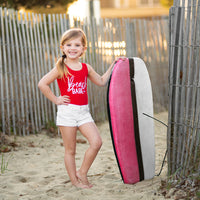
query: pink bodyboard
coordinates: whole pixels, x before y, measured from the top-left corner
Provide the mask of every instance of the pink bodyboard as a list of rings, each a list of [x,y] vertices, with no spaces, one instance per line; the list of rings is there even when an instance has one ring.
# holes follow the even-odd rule
[[[134,123],[132,102],[131,87],[130,75],[129,64],[129,60],[127,59],[124,61],[121,60],[116,63],[112,73],[112,77],[109,84],[108,100],[109,104],[110,121],[112,125],[112,133],[113,143],[118,163],[120,170],[124,183],[135,183],[140,181],[139,169],[136,148],[134,130]]]
[[[108,86],[107,100],[108,106],[108,114],[112,140],[114,149],[121,175],[124,183],[132,184],[144,180],[153,178],[155,174],[155,155],[154,132],[154,127],[153,120],[145,116],[144,113],[153,116],[153,102],[151,84],[147,69],[144,62],[138,58],[128,58],[124,60],[126,61],[120,60],[114,65],[111,77],[110,78]]]

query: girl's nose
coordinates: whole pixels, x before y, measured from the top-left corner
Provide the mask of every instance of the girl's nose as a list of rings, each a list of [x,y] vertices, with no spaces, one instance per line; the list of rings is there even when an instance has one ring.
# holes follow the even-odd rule
[[[71,49],[75,49],[75,46],[72,45],[70,48]]]

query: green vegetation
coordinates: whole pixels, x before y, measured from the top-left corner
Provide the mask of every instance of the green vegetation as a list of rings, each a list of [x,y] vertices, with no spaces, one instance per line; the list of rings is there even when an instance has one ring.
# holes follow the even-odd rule
[[[12,156],[9,157],[7,161],[5,161],[4,155],[3,153],[2,153],[1,157],[2,155],[1,160],[1,174],[2,174],[6,173],[4,172],[8,170],[8,165],[9,161]]]

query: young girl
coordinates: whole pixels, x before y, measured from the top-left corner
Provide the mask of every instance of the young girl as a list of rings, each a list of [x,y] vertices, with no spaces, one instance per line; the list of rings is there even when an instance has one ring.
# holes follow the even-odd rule
[[[65,150],[65,156],[64,158],[66,169],[72,184],[77,187],[82,188],[88,188],[92,187],[87,178],[87,173],[95,158],[102,144],[102,141],[98,130],[92,118],[88,107],[87,84],[87,77],[94,83],[99,86],[105,86],[108,80],[115,61],[114,61],[105,73],[101,76],[95,72],[93,68],[89,64],[81,63],[79,61],[79,57],[83,55],[87,48],[87,41],[84,32],[80,29],[75,28],[69,30],[64,33],[61,39],[61,45],[60,47],[63,53],[62,57],[57,61],[56,66],[39,81],[38,86],[39,88],[46,97],[58,106],[56,124],[59,128],[62,136]],[[78,128],[85,138],[86,137],[89,142],[89,147],[85,153],[81,168],[76,172],[75,156],[76,148],[76,133]],[[49,84],[56,80],[56,78],[60,90],[61,96],[58,97],[54,95],[49,86]]]

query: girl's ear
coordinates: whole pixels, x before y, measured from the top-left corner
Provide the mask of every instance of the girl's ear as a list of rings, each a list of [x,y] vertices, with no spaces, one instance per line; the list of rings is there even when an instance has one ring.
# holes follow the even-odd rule
[[[80,53],[80,57],[84,54],[87,49],[87,47],[83,47],[83,50],[81,54]]]
[[[83,51],[84,53],[87,49],[87,47],[84,47]]]
[[[61,44],[60,47],[62,54],[64,54],[63,47]]]

